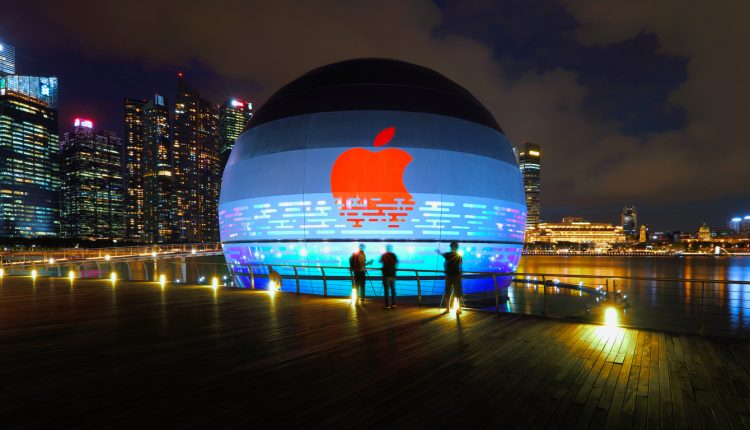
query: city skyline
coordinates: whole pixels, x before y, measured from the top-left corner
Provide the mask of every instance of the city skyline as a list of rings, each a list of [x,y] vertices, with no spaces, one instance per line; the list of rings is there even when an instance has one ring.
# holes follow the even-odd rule
[[[745,146],[732,144],[749,134],[740,114],[746,88],[747,59],[730,53],[750,38],[730,17],[741,13],[707,7],[673,11],[666,6],[635,5],[628,15],[612,4],[598,10],[586,2],[558,2],[549,0],[530,3],[483,3],[472,7],[451,1],[434,3],[413,1],[356,7],[332,2],[313,12],[306,7],[295,7],[282,25],[272,10],[257,10],[251,1],[236,9],[220,8],[205,17],[192,7],[161,6],[174,14],[156,14],[147,3],[127,8],[87,7],[97,38],[73,26],[81,6],[51,4],[43,9],[26,4],[7,12],[10,19],[0,38],[16,47],[18,69],[59,76],[66,84],[60,104],[60,121],[65,124],[77,115],[97,116],[99,123],[123,136],[120,99],[137,94],[170,93],[175,73],[183,71],[207,99],[217,102],[232,98],[251,99],[258,106],[284,82],[312,68],[346,58],[375,56],[402,59],[434,68],[462,83],[487,105],[515,145],[527,139],[545,146],[545,158],[548,168],[543,176],[542,217],[551,220],[572,214],[616,223],[623,204],[637,205],[640,218],[660,229],[691,229],[705,221],[712,225],[724,225],[733,215],[750,213],[750,199],[742,178],[740,161],[748,157]],[[271,36],[265,44],[242,44],[253,39],[239,18],[257,14],[258,27],[253,30]],[[119,37],[129,28],[138,27],[142,15],[159,16],[162,21],[131,37]],[[384,33],[356,23],[371,22],[374,16],[394,31]],[[24,31],[24,22],[38,21],[38,32]],[[198,23],[203,32],[172,31]],[[705,25],[700,16],[710,16],[722,26]],[[607,16],[626,16],[616,23],[607,22]],[[324,30],[300,33],[310,27]],[[718,71],[711,64],[726,64]],[[748,6],[737,2],[734,9]]]

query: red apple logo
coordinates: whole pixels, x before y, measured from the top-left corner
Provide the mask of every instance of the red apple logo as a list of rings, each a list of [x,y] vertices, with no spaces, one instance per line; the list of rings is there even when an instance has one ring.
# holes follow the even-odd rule
[[[412,160],[411,155],[400,149],[390,148],[375,152],[362,148],[353,148],[342,153],[334,163],[330,177],[332,193],[339,207],[341,216],[345,216],[354,228],[361,228],[364,222],[385,222],[389,228],[398,228],[415,204],[414,200],[407,190],[403,181],[403,175],[407,166]],[[389,143],[395,134],[395,127],[387,127],[374,138],[373,146],[382,147]]]

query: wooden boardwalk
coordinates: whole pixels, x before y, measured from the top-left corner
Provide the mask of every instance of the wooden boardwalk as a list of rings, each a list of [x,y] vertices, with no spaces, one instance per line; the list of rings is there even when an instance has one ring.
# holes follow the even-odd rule
[[[152,283],[122,283],[112,287],[108,281],[76,281],[73,287],[64,279],[39,279],[34,287],[29,278],[5,278],[0,287],[0,428],[39,427],[142,428],[163,427],[219,428],[261,425],[274,428],[445,427],[516,428],[750,428],[750,342],[696,337],[470,311],[459,317],[438,314],[435,309],[410,306],[385,311],[377,301],[361,306],[350,306],[345,300],[283,294],[272,298],[263,292],[169,285],[163,289]]]

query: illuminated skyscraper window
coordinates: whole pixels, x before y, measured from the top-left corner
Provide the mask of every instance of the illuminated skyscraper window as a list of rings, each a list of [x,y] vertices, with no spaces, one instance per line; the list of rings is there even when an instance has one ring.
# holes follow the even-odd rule
[[[8,74],[15,74],[15,48],[12,46],[0,40],[0,76]]]

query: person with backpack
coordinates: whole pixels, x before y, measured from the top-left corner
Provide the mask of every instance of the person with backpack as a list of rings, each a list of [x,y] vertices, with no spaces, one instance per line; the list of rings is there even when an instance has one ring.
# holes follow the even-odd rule
[[[451,252],[442,253],[438,250],[435,251],[444,258],[445,288],[443,300],[446,304],[446,313],[450,311],[450,300],[452,293],[458,300],[458,307],[456,311],[457,315],[461,313],[462,285],[462,257],[458,250],[459,246],[458,242],[454,241],[450,243]]]
[[[395,253],[393,253],[393,247],[389,243],[386,247],[386,252],[381,255],[380,262],[382,265],[382,278],[384,293],[385,305],[385,309],[396,308],[395,297],[396,297],[395,286],[396,272],[398,263],[398,259]],[[390,305],[388,298],[390,291],[391,299]]]
[[[366,247],[364,243],[359,245],[359,250],[354,252],[349,259],[350,272],[353,274],[354,282],[356,286],[361,303],[364,303],[365,295],[366,267],[372,263],[372,260],[367,261],[365,251]]]

